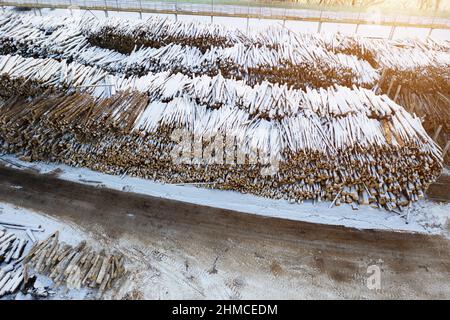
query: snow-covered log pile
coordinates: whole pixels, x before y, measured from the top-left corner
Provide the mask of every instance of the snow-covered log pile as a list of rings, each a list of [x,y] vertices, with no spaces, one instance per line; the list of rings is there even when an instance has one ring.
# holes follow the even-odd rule
[[[243,79],[247,84],[254,85],[265,80],[289,85],[295,88],[316,87],[327,87],[335,84],[349,86],[354,84],[365,87],[372,87],[380,76],[367,61],[360,60],[354,56],[332,52],[308,42],[295,47],[280,44],[275,48],[271,46],[262,46],[256,43],[251,44],[237,41],[229,46],[221,47],[211,45],[204,53],[195,43],[183,44],[161,42],[153,47],[135,47],[130,53],[124,54],[117,50],[112,43],[105,43],[101,48],[92,44],[83,28],[91,22],[69,18],[63,19],[65,23],[46,17],[35,17],[34,16],[3,16],[4,23],[0,27],[0,54],[20,54],[27,57],[50,57],[60,59],[74,60],[87,65],[100,67],[110,72],[128,75],[144,75],[148,72],[159,72],[163,71],[180,72],[189,75],[196,75],[200,74],[215,75],[219,73],[228,78]],[[183,24],[185,29],[193,26]]]
[[[431,134],[436,128],[435,124],[444,126],[443,134],[450,134],[447,128],[450,120],[447,116],[450,107],[448,103],[450,70],[450,42],[446,41],[424,40],[396,40],[374,39],[338,35],[298,34],[282,27],[269,29],[259,33],[253,33],[248,36],[236,31],[230,39],[227,50],[235,56],[237,44],[242,44],[245,59],[233,59],[225,60],[225,65],[239,61],[248,61],[248,57],[264,57],[262,66],[247,66],[248,75],[256,71],[261,74],[263,79],[277,83],[286,83],[299,89],[325,87],[336,84],[350,87],[354,84],[368,88],[376,84],[381,77],[390,80],[381,83],[380,91],[396,99],[410,112],[417,110],[417,106],[410,103],[417,95],[425,103],[421,106],[429,121],[424,125]],[[137,23],[123,30],[121,20],[113,20],[106,25],[102,22],[92,20],[84,25],[83,32],[88,39],[96,38],[95,44],[102,47],[117,50],[116,42],[125,42],[136,45],[145,45],[138,35],[143,35],[152,39],[153,46],[164,45],[164,37],[174,32],[169,26],[171,22],[161,23],[158,18],[146,23]],[[189,44],[190,37],[195,37],[197,28],[192,24],[185,25],[178,23],[179,29],[190,30],[183,33],[191,35],[178,43]],[[275,59],[273,64],[267,62],[272,55],[266,52],[274,52],[282,59]],[[163,30],[160,43],[156,44],[160,30]],[[437,94],[445,99],[433,99]],[[250,78],[249,84],[254,85],[254,78]],[[239,72],[230,74],[239,78]],[[108,40],[110,36],[116,38],[112,42]],[[223,70],[223,75],[228,76],[227,70]],[[340,61],[333,64],[332,59]],[[258,48],[250,52],[251,47]],[[263,68],[266,63],[269,67]],[[400,84],[402,86],[397,94]],[[151,30],[157,30],[154,34]]]
[[[425,41],[417,40],[393,40],[371,39],[356,37],[350,37],[337,36],[325,40],[325,46],[330,50],[337,52],[343,52],[357,56],[361,59],[369,61],[374,67],[378,68],[385,78],[390,79],[395,78],[398,84],[402,84],[403,89],[422,94],[439,92],[444,93],[448,93],[450,89],[448,83],[450,76],[449,68],[450,66],[450,41],[444,41],[439,42],[429,39]],[[388,81],[381,89],[387,92],[391,85]],[[398,87],[394,83],[393,92]],[[371,58],[365,58],[369,54]]]
[[[444,149],[450,139],[450,77],[447,69],[436,68],[432,71],[429,69],[425,70],[418,70],[408,72],[404,71],[401,78],[397,72],[389,69],[384,75],[380,82],[381,86],[381,92],[385,93],[399,104],[403,106],[408,112],[413,113],[420,117],[423,121],[423,126],[430,135],[435,136],[436,140]],[[450,154],[447,154],[446,163],[450,163]],[[430,73],[436,74],[433,78],[429,78]],[[426,76],[420,74],[421,71],[425,72]]]
[[[24,159],[60,161],[74,166],[85,166],[108,173],[127,174],[175,183],[200,183],[210,187],[236,190],[274,198],[283,198],[295,201],[307,199],[364,204],[377,203],[390,209],[399,208],[422,197],[427,187],[440,173],[442,166],[441,152],[421,126],[420,119],[411,115],[387,97],[366,89],[337,86],[326,89],[296,90],[266,82],[252,88],[242,81],[209,76],[189,77],[183,74],[157,73],[138,78],[107,74],[104,70],[53,60],[3,56],[0,60],[0,75],[16,86],[13,96],[3,95],[8,100],[0,109],[0,140],[5,151],[21,154]],[[20,92],[29,82],[44,88],[34,98],[20,97]],[[187,139],[190,143],[186,149],[182,143]]]
[[[337,36],[326,40],[326,47],[330,50],[354,55],[371,63],[381,74],[377,90],[381,93],[385,93],[408,111],[416,114],[424,120],[423,125],[427,132],[433,136],[436,132],[441,132],[436,138],[438,143],[444,148],[450,139],[450,41],[436,41],[430,38],[424,41],[407,39],[387,41],[380,39],[368,39]],[[450,155],[446,158],[450,161]]]
[[[158,47],[173,43],[178,44],[195,46],[205,53],[211,46],[224,47],[231,46],[237,43],[242,43],[246,38],[244,34],[238,30],[229,29],[219,25],[191,22],[174,21],[156,16],[152,16],[147,21],[118,19],[109,19],[105,21],[90,18],[83,26],[83,31],[87,36],[90,43],[102,47],[113,47],[118,51],[122,53],[131,53],[137,47]],[[109,39],[108,43],[104,40]]]
[[[85,243],[81,242],[75,247],[59,240],[59,232],[57,231],[44,240],[35,242],[34,236],[31,244],[27,246],[28,240],[18,235],[0,227],[0,298],[16,294],[19,290],[23,293],[38,297],[46,297],[49,292],[42,292],[42,288],[35,288],[35,282],[38,275],[46,275],[52,279],[56,287],[64,285],[69,289],[74,288],[89,287],[97,290],[97,298],[101,297],[106,290],[110,289],[125,272],[124,263],[124,257],[121,253],[107,254],[104,250],[98,253]],[[10,225],[11,229],[21,229],[17,226]]]
[[[439,41],[429,38],[425,40],[413,39],[403,39],[395,40],[377,39],[354,36],[346,36],[338,34],[301,34],[295,33],[285,28],[271,28],[260,33],[255,34],[250,37],[253,42],[263,43],[268,46],[275,47],[286,45],[294,47],[300,46],[306,42],[318,47],[323,47],[327,50],[337,54],[341,53],[347,56],[355,56],[361,61],[366,61],[377,70],[380,76],[381,88],[382,92],[394,97],[399,85],[403,85],[399,93],[405,92],[418,95],[439,93],[447,96],[449,92],[450,64],[450,41]],[[441,110],[450,108],[448,104],[440,105]],[[407,110],[413,110],[412,106],[406,105]]]
[[[23,258],[24,250],[29,240],[17,238],[15,234],[8,232],[4,228],[0,226],[0,294],[0,298],[8,294],[13,293],[20,288],[24,281],[24,267],[19,263]]]
[[[236,31],[213,25],[176,22],[155,17],[143,22],[112,19],[106,22],[90,18],[78,19],[71,18],[39,17],[9,14],[0,16],[0,54],[19,54],[23,56],[64,59],[102,68],[109,72],[143,76],[148,72],[181,72],[188,75],[215,75],[220,73],[227,78],[243,79],[250,86],[265,80],[302,89],[324,87],[335,85],[373,87],[379,80],[381,74],[392,73],[420,94],[436,90],[435,83],[442,83],[449,78],[450,44],[446,42],[412,40],[406,41],[345,37],[341,35],[299,34],[284,28],[273,28],[248,36]],[[206,48],[198,47],[198,41],[203,43],[213,36],[229,39],[219,45],[212,41]],[[125,43],[134,43],[125,53],[119,47]],[[92,41],[92,36],[98,40]]]
[[[58,235],[60,233],[56,232],[44,240],[36,243],[32,248],[24,260],[25,265],[33,269],[38,273],[47,275],[53,280],[56,286],[66,285],[69,288],[75,288],[88,287],[98,289],[97,298],[101,298],[105,291],[111,288],[117,279],[123,276],[125,271],[124,264],[124,257],[121,253],[107,254],[105,251],[97,252],[87,245],[85,241],[81,242],[76,246],[72,246],[60,241]]]

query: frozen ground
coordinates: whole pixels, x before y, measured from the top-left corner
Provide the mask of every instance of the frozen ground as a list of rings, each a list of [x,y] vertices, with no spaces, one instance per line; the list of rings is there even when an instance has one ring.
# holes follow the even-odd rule
[[[165,184],[143,179],[126,176],[117,176],[105,174],[82,168],[75,168],[60,164],[37,162],[30,163],[19,160],[15,155],[4,155],[0,158],[6,165],[24,169],[31,168],[42,173],[58,172],[58,178],[66,180],[91,185],[97,185],[116,190],[147,195],[201,205],[272,217],[323,224],[338,225],[361,229],[373,229],[433,233],[441,233],[446,227],[447,220],[450,216],[450,204],[440,204],[425,200],[413,205],[411,209],[401,213],[388,211],[368,206],[360,206],[360,210],[353,210],[351,206],[344,204],[338,207],[330,208],[330,202],[324,202],[313,204],[310,200],[303,203],[291,203],[285,200],[276,200],[230,191],[215,190],[199,188],[191,185],[177,185]]]

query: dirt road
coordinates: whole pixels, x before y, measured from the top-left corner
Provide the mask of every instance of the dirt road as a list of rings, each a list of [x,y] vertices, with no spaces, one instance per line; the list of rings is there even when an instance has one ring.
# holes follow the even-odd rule
[[[50,175],[43,175],[0,167],[0,200],[36,210],[80,226],[91,233],[95,238],[124,252],[129,258],[130,275],[113,297],[154,298],[230,298],[235,299],[266,298],[450,298],[450,246],[448,240],[440,236],[373,231],[361,231],[342,227],[319,225],[246,214],[83,185],[58,179]],[[367,289],[367,267],[375,265],[381,269],[381,290]]]

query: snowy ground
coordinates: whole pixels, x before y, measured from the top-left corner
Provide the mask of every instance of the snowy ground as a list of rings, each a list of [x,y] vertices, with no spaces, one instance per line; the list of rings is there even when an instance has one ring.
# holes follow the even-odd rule
[[[52,218],[34,208],[31,201],[25,201],[27,209],[0,202],[0,219],[42,226],[47,230],[37,236],[41,239],[58,229],[63,240],[76,244],[82,239],[92,246],[97,246],[125,254],[127,274],[103,298],[108,299],[347,299],[449,298],[450,275],[448,267],[450,260],[450,243],[441,237],[420,233],[412,233],[361,231],[318,224],[305,224],[283,220],[269,220],[253,215],[220,213],[214,210],[188,209],[186,204],[162,208],[154,199],[155,206],[141,201],[136,202],[136,195],[121,196],[117,204],[105,195],[112,192],[107,190],[91,191],[93,198],[84,194],[88,189],[78,188],[71,184],[69,188],[62,186],[65,206],[56,205],[56,210],[49,210]],[[23,188],[6,177],[2,187],[6,200],[9,187],[17,198],[34,198],[36,207],[43,208],[39,203],[47,203],[56,192],[46,185],[44,194],[39,195],[39,184],[33,186],[23,180]],[[382,278],[381,290],[371,290],[366,286],[367,272],[369,266],[379,266]],[[66,291],[60,287],[50,299],[90,299],[96,297],[88,291]],[[39,285],[53,287],[48,278],[39,277]],[[10,197],[7,201],[23,203]],[[19,294],[18,299],[30,298]]]
[[[48,174],[51,184],[45,184],[46,176],[39,176],[39,184],[25,178],[36,175],[24,172],[25,179],[16,171],[4,176],[2,187],[2,199],[31,208],[27,209],[0,202],[0,220],[45,226],[45,233],[37,235],[41,239],[58,229],[64,242],[76,243],[83,239],[91,246],[121,252],[126,258],[126,274],[103,298],[108,299],[374,299],[449,298],[450,260],[450,242],[438,234],[445,234],[450,241],[448,229],[443,226],[449,215],[449,206],[425,201],[416,204],[409,213],[409,225],[405,217],[366,206],[354,212],[349,205],[329,209],[329,203],[313,204],[294,204],[225,191],[199,189],[192,186],[176,186],[123,176],[113,176],[56,164],[22,162],[12,155],[2,155],[0,161],[11,167]],[[170,206],[154,199],[146,200],[130,192],[243,211],[232,215],[207,208],[188,208],[188,204],[178,203]],[[370,290],[366,285],[367,271],[370,266],[379,266],[382,277],[382,290]],[[59,289],[51,299],[90,299],[96,297],[88,291],[67,291]],[[340,225],[358,228],[381,229],[377,231],[356,230],[331,226]],[[64,186],[57,183],[55,178],[78,183]],[[48,279],[40,277],[39,284],[52,287]],[[282,220],[268,220],[260,216],[280,216]],[[318,222],[315,224],[305,224],[291,220]],[[121,190],[119,194],[102,188]],[[47,211],[51,217],[35,210]],[[82,185],[93,185],[98,188],[87,188]],[[27,299],[22,294],[18,299]]]
[[[170,199],[201,205],[272,217],[323,224],[338,225],[360,229],[372,229],[430,233],[437,234],[446,229],[447,221],[450,217],[450,204],[441,204],[428,201],[421,201],[413,205],[409,211],[405,211],[401,214],[367,206],[361,206],[359,210],[353,210],[351,206],[346,204],[330,208],[330,202],[324,202],[313,204],[310,200],[303,203],[291,203],[285,200],[276,200],[230,191],[215,190],[199,188],[191,185],[177,185],[165,184],[134,177],[109,175],[82,168],[75,168],[60,164],[37,162],[30,163],[19,160],[15,155],[2,155],[0,160],[9,166],[18,167],[24,169],[31,168],[42,173],[57,172],[60,179],[86,184],[97,185],[112,189]]]

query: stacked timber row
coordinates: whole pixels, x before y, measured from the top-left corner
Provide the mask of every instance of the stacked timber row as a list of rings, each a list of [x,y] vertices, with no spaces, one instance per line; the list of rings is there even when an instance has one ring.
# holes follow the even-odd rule
[[[278,72],[278,67],[272,67],[272,71],[262,71],[266,80],[290,85],[303,89],[309,86],[315,88],[337,84],[350,87],[354,84],[368,88],[372,86],[382,77],[376,88],[389,96],[411,113],[415,113],[425,120],[424,126],[428,133],[434,137],[437,132],[436,139],[443,148],[448,149],[450,138],[450,67],[450,41],[420,40],[394,40],[372,39],[334,35],[329,36],[298,34],[284,28],[273,28],[269,30],[248,36],[244,36],[237,31],[232,43],[240,42],[247,46],[256,46],[260,48],[270,48],[278,52],[286,52],[285,48],[289,48],[288,52],[296,52],[311,48],[311,52],[320,52],[319,48],[328,53],[334,53],[333,57],[339,57],[349,68],[345,74],[342,69],[335,74],[329,72],[311,73],[317,75],[317,79],[305,76],[310,69],[306,68],[298,69],[296,65],[287,64],[285,70],[291,70],[292,73]],[[112,21],[105,24],[94,20],[84,31],[90,41],[103,48],[116,49],[114,42],[110,42],[103,35],[110,35],[136,45],[138,40],[137,33],[152,38],[160,33],[152,33],[150,28],[156,28],[165,35],[169,33],[168,22],[159,25],[155,20],[149,24],[137,23],[130,29],[123,29],[120,21]],[[326,70],[330,63],[318,64],[316,70]],[[377,71],[376,76],[371,76],[370,66]],[[450,164],[450,151],[446,157]],[[298,85],[293,78],[305,86]],[[304,63],[311,66],[311,60]],[[320,61],[315,56],[311,58]]]
[[[385,93],[399,104],[403,106],[408,112],[413,113],[423,119],[423,125],[426,130],[442,148],[448,147],[450,140],[450,78],[448,69],[436,68],[418,68],[414,70],[402,70],[386,69],[380,82],[380,91]],[[450,163],[450,153],[446,153],[446,163]]]
[[[187,75],[197,75],[204,74],[212,76],[219,73],[228,78],[240,79],[251,85],[267,81],[286,84],[295,88],[316,87],[328,87],[336,84],[350,87],[354,84],[365,87],[372,87],[379,78],[378,74],[369,63],[351,55],[336,54],[310,41],[295,47],[281,44],[276,47],[254,43],[235,42],[228,46],[214,46],[212,41],[207,50],[203,51],[197,46],[195,41],[186,41],[181,44],[175,42],[169,43],[163,38],[152,47],[136,47],[130,52],[124,53],[114,46],[114,41],[98,47],[83,28],[91,21],[78,21],[71,19],[66,19],[64,24],[54,19],[25,16],[3,16],[3,22],[0,26],[0,54],[20,54],[25,57],[44,58],[49,57],[74,61],[87,65],[100,67],[108,72],[142,76],[149,72],[169,71],[174,73],[181,72]],[[108,36],[107,32],[98,39]],[[125,43],[130,40],[120,38]],[[194,32],[193,38],[200,35]],[[184,25],[184,30],[190,26]],[[119,38],[117,34],[114,39]]]
[[[378,92],[386,94],[411,113],[415,114],[423,119],[423,125],[427,132],[444,148],[449,145],[450,137],[450,70],[449,66],[450,58],[450,45],[449,41],[438,42],[431,39],[424,41],[399,40],[393,41],[361,39],[357,40],[343,37],[332,47],[333,42],[329,41],[327,47],[331,50],[355,55],[361,59],[366,59],[371,65],[379,70],[380,78],[377,88]],[[450,153],[447,153],[446,162],[450,164]],[[358,46],[362,49],[355,50]],[[355,45],[358,41],[359,45]]]
[[[415,113],[423,119],[425,129],[444,149],[450,139],[450,97],[449,76],[450,46],[448,41],[393,40],[371,39],[333,35],[326,36],[318,35],[298,34],[284,28],[273,28],[249,36],[217,26],[176,22],[154,18],[144,22],[132,22],[118,19],[104,22],[89,18],[80,20],[71,18],[37,17],[25,15],[2,15],[0,21],[0,54],[19,54],[26,57],[43,58],[51,57],[97,67],[114,74],[145,76],[149,72],[169,72],[173,74],[182,73],[188,76],[207,75],[211,77],[219,74],[226,78],[242,80],[252,86],[266,82],[284,84],[297,89],[328,87],[336,85],[351,87],[355,85],[366,88],[375,87],[378,92],[386,94],[411,113]]]
[[[75,166],[84,166],[110,173],[131,175],[175,183],[197,183],[216,188],[236,190],[269,197],[301,201],[306,199],[334,201],[337,205],[344,202],[358,204],[378,204],[390,209],[401,208],[421,198],[429,184],[435,180],[442,168],[442,151],[424,131],[421,122],[387,97],[366,89],[337,86],[318,90],[297,90],[268,82],[252,87],[243,82],[218,76],[189,77],[183,74],[157,73],[138,78],[109,74],[100,69],[48,59],[28,59],[16,56],[2,56],[0,60],[0,74],[14,90],[1,85],[0,136],[3,150],[21,155],[24,159],[60,161]],[[30,83],[36,88],[42,87],[32,98],[27,90]],[[187,149],[179,141],[190,142]]]

